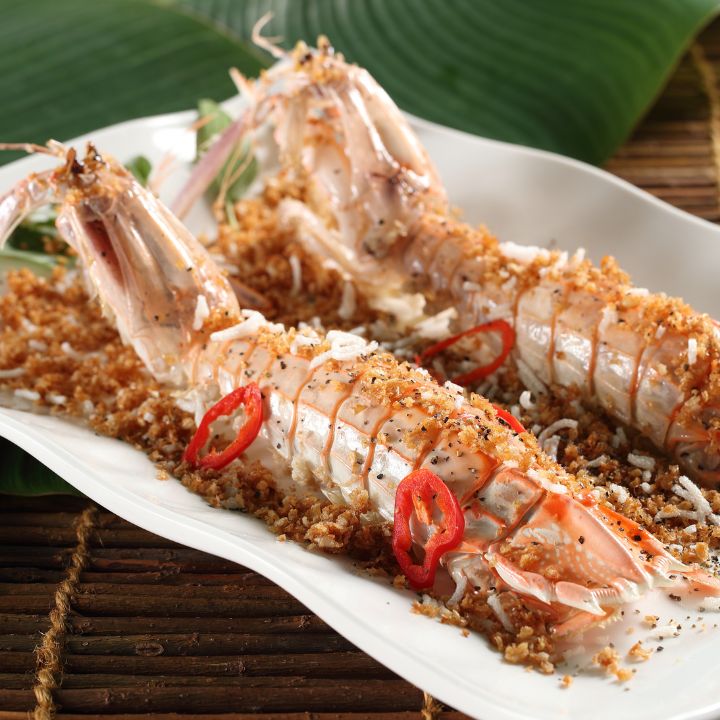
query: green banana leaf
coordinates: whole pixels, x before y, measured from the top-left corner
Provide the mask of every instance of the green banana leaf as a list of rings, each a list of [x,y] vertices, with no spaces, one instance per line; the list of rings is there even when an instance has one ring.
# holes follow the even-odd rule
[[[718,10],[718,0],[302,0],[294,2],[283,0],[175,0],[179,5],[211,19],[231,34],[249,41],[254,20],[270,10],[275,15],[262,34],[284,37],[283,46],[290,47],[300,38],[312,43],[321,32],[350,59],[368,68],[403,109],[422,117],[472,133],[558,152],[597,164],[607,159],[628,135],[661,90],[681,56],[701,28]]]
[[[282,46],[289,48],[300,38],[312,43],[322,32],[350,59],[368,67],[403,109],[425,118],[486,136],[554,151],[600,164],[624,141],[661,90],[680,57],[720,5],[720,0],[107,0],[0,0],[0,141],[44,142],[51,137],[62,140],[129,118],[195,107],[201,98],[220,100],[235,92],[226,72],[231,65],[252,76],[273,60],[249,42],[253,25],[269,10],[275,15],[263,34],[283,36]],[[58,489],[57,478],[3,441],[0,445],[0,487],[11,492],[51,492]],[[0,165],[19,155],[1,153]],[[12,251],[1,263],[17,262]]]
[[[719,0],[283,0],[62,0],[0,0],[0,99],[0,140],[45,141],[51,136],[62,139],[131,117],[194,107],[200,98],[222,99],[234,92],[226,71],[232,64],[251,76],[272,60],[249,42],[252,26],[268,10],[275,14],[264,34],[284,36],[288,48],[300,37],[311,42],[322,32],[349,58],[367,66],[404,109],[432,120],[490,137],[547,149],[601,164],[624,140],[663,87],[672,69],[700,29],[718,10]]]
[[[28,496],[55,494],[80,495],[82,494],[31,456],[5,439],[0,438],[0,495],[4,494]]]

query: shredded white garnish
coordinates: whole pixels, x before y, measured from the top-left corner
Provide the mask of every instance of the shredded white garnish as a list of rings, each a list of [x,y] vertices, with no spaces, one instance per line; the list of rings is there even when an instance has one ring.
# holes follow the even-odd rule
[[[15,378],[20,377],[26,373],[25,369],[21,367],[17,367],[19,368],[0,369],[0,379],[11,379]]]
[[[47,393],[44,398],[50,403],[56,405],[60,405],[65,404],[67,400],[66,396],[60,394],[54,393]]]
[[[534,246],[530,246],[520,245],[509,241],[499,244],[499,250],[506,258],[528,264],[533,262],[536,258],[541,257],[544,259],[550,258],[550,254],[548,250]]]
[[[348,280],[346,280],[343,287],[343,291],[340,305],[338,309],[338,315],[343,319],[348,320],[355,314],[357,305],[356,300],[356,293],[354,283]]]
[[[557,459],[557,455],[561,438],[557,435],[553,435],[545,440],[541,445],[543,452],[547,455],[552,459],[556,461]]]
[[[464,392],[462,387],[449,380],[445,382],[443,387],[455,395],[455,399],[454,401],[456,409],[460,409],[463,407],[465,399],[464,396]]]
[[[78,360],[82,359],[86,357],[86,355],[78,351],[69,343],[69,342],[65,341],[61,343],[60,348],[63,353],[74,359]]]
[[[683,531],[684,532],[689,534],[693,534],[697,532],[697,525],[693,524],[684,528]]]
[[[257,335],[260,329],[265,326],[276,327],[269,323],[261,313],[251,310],[242,310],[241,313],[244,319],[235,325],[219,331],[213,332],[210,337],[211,341],[216,342],[223,342]]]
[[[444,618],[460,618],[456,611],[450,609],[434,598],[426,594],[423,594],[421,604],[424,606],[433,608],[437,614],[437,618],[440,622]]]
[[[642,288],[638,287],[636,288],[630,288],[625,291],[625,295],[645,297],[649,295],[649,290],[646,288]]]
[[[667,511],[661,510],[655,516],[654,521],[673,518],[682,518],[695,521],[700,524],[720,525],[720,516],[713,513],[710,504],[701,491],[687,476],[680,476],[677,483],[671,488],[675,494],[693,504],[694,510],[687,510],[676,508]]]
[[[666,331],[666,327],[661,324],[657,326],[657,328],[655,332],[655,338],[658,339],[662,338]]]
[[[654,458],[630,452],[627,456],[628,463],[643,470],[652,471],[655,467],[655,462]]]
[[[548,439],[560,430],[567,429],[573,429],[577,428],[578,424],[577,420],[566,418],[561,418],[550,425],[543,430],[538,437],[538,441],[541,445]]]
[[[588,462],[586,465],[586,468],[596,468],[600,466],[609,460],[609,456],[605,454],[601,454],[601,455]]]
[[[608,486],[619,502],[623,503],[627,501],[629,497],[629,494],[626,488],[614,483],[610,483]]]
[[[676,625],[664,625],[662,626],[658,626],[649,631],[648,637],[655,639],[663,639],[680,636]]]
[[[612,305],[608,305],[603,308],[601,314],[601,320],[598,326],[598,334],[601,336],[608,327],[617,323],[618,317],[617,311],[615,306],[613,303]]]
[[[700,489],[686,476],[680,476],[677,484],[673,486],[673,492],[684,499],[692,503],[696,509],[699,522],[715,525],[720,525],[720,517],[713,513],[709,502],[702,493]]]
[[[691,366],[695,364],[697,360],[697,340],[694,338],[688,338],[688,347],[687,351],[688,361],[688,365]]]
[[[519,401],[520,406],[524,409],[529,411],[535,409],[536,403],[532,399],[532,394],[530,390],[525,390],[520,394]]]
[[[645,481],[640,484],[641,489],[647,494],[648,494],[652,493],[654,489],[654,485],[651,485],[649,482]]]
[[[291,294],[296,295],[299,293],[302,287],[302,267],[299,258],[292,253],[288,258],[292,274],[292,285]]]
[[[197,299],[194,316],[192,328],[194,331],[198,331],[202,328],[205,321],[210,315],[209,307],[205,295],[201,294]]]
[[[28,346],[33,350],[40,352],[45,352],[48,350],[48,346],[45,342],[35,339],[30,339],[28,342]]]
[[[155,416],[152,412],[148,411],[146,411],[143,415],[142,417],[145,422],[149,424],[155,421]]]
[[[320,336],[312,329],[306,326],[305,327],[303,332],[298,332],[293,339],[290,345],[290,349],[291,353],[296,354],[299,347],[305,347],[318,345],[322,342]]]
[[[414,325],[413,329],[417,335],[424,339],[431,340],[440,340],[449,336],[450,332],[450,324],[457,316],[457,311],[453,306],[434,315],[424,319],[418,322]]]
[[[623,428],[619,426],[616,429],[611,441],[612,446],[616,449],[622,445],[627,444],[627,437]]]
[[[362,355],[370,353],[378,348],[378,343],[374,341],[369,343],[363,338],[346,332],[335,330],[331,330],[326,337],[331,346],[330,349],[318,355],[311,360],[310,365],[311,369],[321,365],[331,359],[342,361],[353,360]]]
[[[18,397],[26,399],[31,401],[35,401],[39,400],[41,396],[38,392],[25,389],[14,389],[14,395]]]

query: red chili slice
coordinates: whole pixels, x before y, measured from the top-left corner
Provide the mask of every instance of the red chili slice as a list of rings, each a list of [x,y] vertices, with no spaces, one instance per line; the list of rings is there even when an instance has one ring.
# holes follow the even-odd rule
[[[246,450],[256,438],[260,430],[263,418],[262,395],[257,384],[253,383],[246,386],[235,389],[210,408],[202,419],[195,434],[185,450],[184,460],[192,465],[218,470],[226,466]],[[239,429],[234,440],[220,453],[212,450],[203,457],[199,457],[199,453],[208,441],[211,424],[220,417],[229,415],[243,405],[245,406],[246,420]]]
[[[423,361],[436,355],[455,344],[461,339],[470,335],[487,332],[497,332],[501,334],[503,346],[500,353],[492,362],[478,367],[471,371],[453,378],[452,382],[464,386],[468,385],[489,376],[503,364],[514,346],[515,340],[515,334],[513,328],[504,320],[494,320],[469,329],[430,346],[417,358],[418,364],[423,364]]]
[[[523,425],[510,413],[493,403],[493,406],[499,419],[503,421],[510,426],[510,428],[519,434],[522,433],[527,432]]]
[[[438,564],[442,555],[458,545],[462,539],[465,527],[464,516],[456,497],[443,481],[434,473],[426,469],[421,469],[410,473],[399,484],[396,492],[392,544],[394,554],[405,576],[412,587],[416,589],[428,588],[433,585]],[[420,521],[428,526],[432,525],[436,528],[424,546],[424,558],[422,564],[415,563],[410,554],[413,541],[410,525],[413,510]],[[443,518],[439,524],[435,524],[432,519],[433,502],[442,512]]]

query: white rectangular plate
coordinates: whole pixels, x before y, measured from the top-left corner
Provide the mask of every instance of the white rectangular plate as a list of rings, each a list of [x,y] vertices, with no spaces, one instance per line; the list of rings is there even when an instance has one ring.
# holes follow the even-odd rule
[[[98,436],[61,419],[0,409],[0,434],[18,444],[98,503],[139,526],[170,539],[248,566],[278,583],[356,645],[411,682],[459,710],[486,720],[558,720],[562,718],[656,720],[695,720],[720,716],[720,700],[716,688],[720,657],[716,647],[719,637],[712,627],[720,618],[710,613],[695,630],[689,629],[699,613],[658,593],[627,610],[624,620],[593,639],[597,644],[611,639],[623,655],[634,642],[648,635],[639,620],[648,612],[678,621],[684,628],[680,636],[662,641],[665,651],[637,667],[637,675],[625,686],[592,672],[581,674],[568,690],[560,690],[558,680],[503,663],[480,636],[463,637],[458,628],[442,625],[409,612],[413,595],[357,573],[347,560],[310,553],[291,543],[279,543],[261,522],[240,513],[212,509],[173,480],[161,482],[145,456],[121,443]],[[607,253],[616,255],[639,285],[683,296],[698,308],[720,317],[716,273],[720,263],[720,229],[680,212],[604,172],[558,156],[482,139],[413,119],[421,139],[436,162],[453,201],[471,222],[484,222],[502,239],[574,250],[583,245],[595,261]],[[132,121],[94,132],[91,137],[101,151],[114,154],[121,162],[142,153],[157,165],[169,152],[176,158],[174,173],[162,187],[162,195],[169,200],[185,179],[194,153],[194,136],[187,128],[196,116],[189,112]],[[35,157],[0,168],[0,194],[31,171],[47,167],[48,159]],[[208,209],[198,207],[187,220],[193,232],[214,232]],[[658,640],[646,640],[645,646],[656,647]]]

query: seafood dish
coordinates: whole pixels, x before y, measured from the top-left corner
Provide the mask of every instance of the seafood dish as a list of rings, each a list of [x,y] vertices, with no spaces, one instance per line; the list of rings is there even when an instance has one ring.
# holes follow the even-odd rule
[[[249,102],[248,110],[226,131],[229,137],[257,134],[274,137],[283,173],[304,189],[308,202],[288,200],[281,211],[284,221],[298,226],[298,234],[312,250],[335,262],[370,296],[421,292],[432,310],[453,309],[452,332],[498,334],[480,344],[465,343],[462,352],[469,359],[454,380],[473,389],[510,355],[529,389],[546,393],[548,386],[574,390],[624,424],[638,429],[659,448],[673,455],[690,475],[709,487],[720,484],[717,403],[720,391],[718,325],[677,299],[635,288],[610,257],[597,269],[579,253],[574,255],[498,242],[488,231],[470,228],[453,217],[435,169],[402,114],[368,73],[337,57],[325,43],[314,54],[303,48],[284,58],[254,84],[244,80],[241,86]],[[499,361],[488,363],[487,351]]]
[[[215,137],[171,211],[120,162],[89,143],[84,154],[56,142],[22,149],[55,157],[56,167],[22,180],[0,197],[0,242],[11,242],[15,230],[37,211],[51,204],[56,232],[48,241],[63,260],[47,279],[23,270],[10,273],[0,304],[0,403],[78,418],[101,433],[126,440],[147,453],[160,469],[216,505],[253,513],[279,535],[323,552],[352,554],[370,571],[424,594],[415,610],[485,634],[507,660],[551,673],[562,656],[561,644],[618,618],[628,604],[659,587],[720,607],[714,550],[720,546],[718,375],[719,341],[714,321],[671,298],[634,288],[610,258],[597,268],[581,256],[509,244],[462,223],[450,207],[436,170],[401,112],[365,70],[349,64],[321,37],[317,49],[301,44],[290,54],[271,47],[279,62],[256,82],[232,74],[247,101],[244,112]],[[223,172],[243,173],[255,157],[265,171],[254,192],[228,200],[232,179],[222,178],[217,199],[218,237],[203,244],[179,219]],[[607,647],[595,660],[621,681],[630,676]]]

